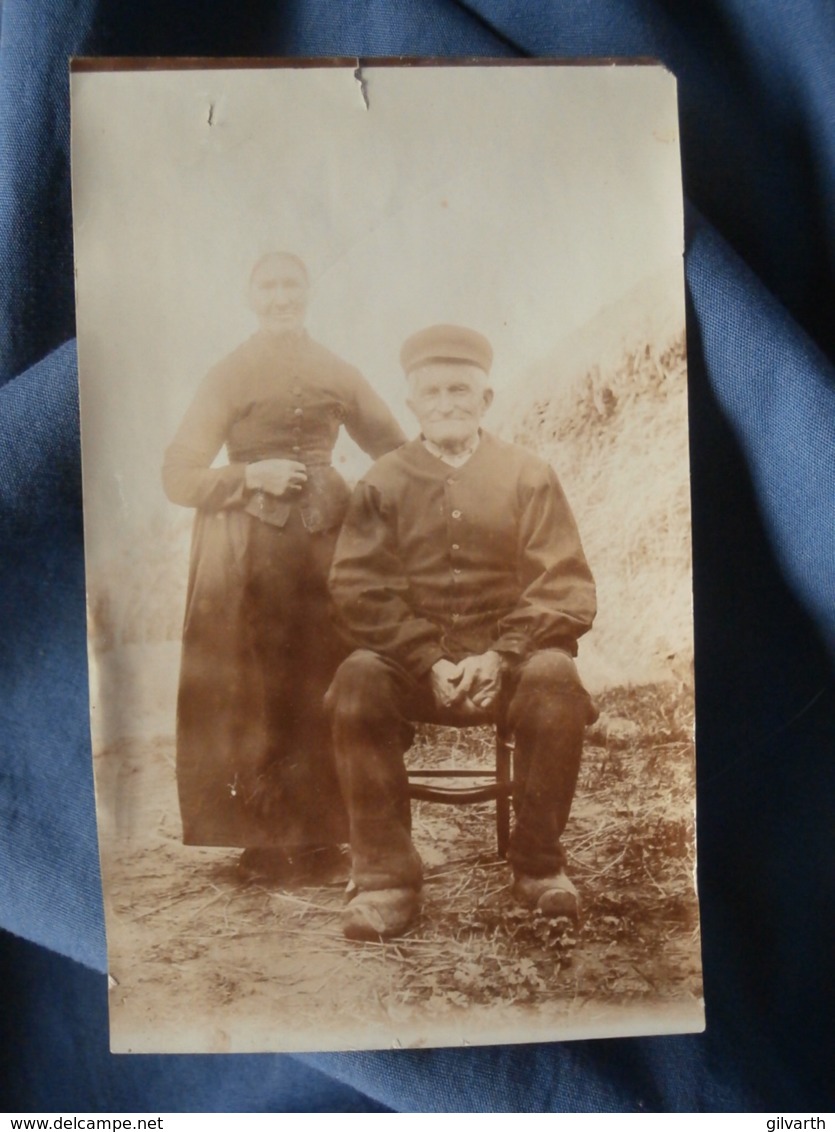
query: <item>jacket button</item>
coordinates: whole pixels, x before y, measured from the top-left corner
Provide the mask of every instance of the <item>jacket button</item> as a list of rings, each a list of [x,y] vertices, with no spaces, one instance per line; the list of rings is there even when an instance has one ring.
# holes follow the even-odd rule
[[[456,509],[451,512],[452,518],[457,520],[461,518],[462,514],[461,510]]]
[[[296,407],[294,410],[294,415],[298,417],[304,416],[303,415],[303,409],[300,407]]]
[[[455,551],[457,551],[460,549],[460,545],[456,543],[453,543],[451,549]]]

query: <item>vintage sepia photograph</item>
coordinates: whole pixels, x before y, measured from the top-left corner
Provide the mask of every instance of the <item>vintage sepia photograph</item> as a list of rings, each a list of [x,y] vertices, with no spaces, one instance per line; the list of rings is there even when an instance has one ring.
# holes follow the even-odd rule
[[[75,60],[72,69],[72,151],[92,742],[108,952],[111,1047],[115,1052],[252,1052],[458,1045],[698,1031],[704,1027],[696,869],[693,649],[682,200],[675,79],[648,61],[462,63],[341,60]]]

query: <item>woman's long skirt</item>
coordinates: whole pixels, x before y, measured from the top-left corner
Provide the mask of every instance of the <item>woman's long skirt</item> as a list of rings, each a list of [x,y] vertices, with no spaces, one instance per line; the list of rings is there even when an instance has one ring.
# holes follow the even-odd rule
[[[194,531],[184,630],[177,721],[177,781],[185,844],[268,848],[317,846],[347,841],[347,820],[338,786],[323,698],[338,665],[350,651],[335,633],[328,612],[327,579],[337,531],[308,533],[294,508],[284,528],[271,525],[240,511],[197,514]]]

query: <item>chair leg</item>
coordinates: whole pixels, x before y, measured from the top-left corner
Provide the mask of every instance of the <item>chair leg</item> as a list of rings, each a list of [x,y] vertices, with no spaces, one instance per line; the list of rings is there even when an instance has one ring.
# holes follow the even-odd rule
[[[502,859],[506,858],[509,843],[512,775],[511,760],[512,756],[511,747],[507,736],[502,730],[497,728],[496,735],[496,781],[503,788],[496,800],[496,816],[497,846],[498,856]]]

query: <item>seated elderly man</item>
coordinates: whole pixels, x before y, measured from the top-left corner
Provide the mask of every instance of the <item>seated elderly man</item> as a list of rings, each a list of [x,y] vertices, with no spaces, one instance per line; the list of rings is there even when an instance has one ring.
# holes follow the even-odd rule
[[[575,791],[585,725],[594,718],[594,709],[574,666],[578,638],[590,628],[596,610],[594,584],[570,509],[552,467],[529,452],[480,430],[481,419],[494,397],[488,381],[493,349],[483,336],[463,327],[433,326],[407,339],[400,357],[409,382],[409,404],[421,427],[420,437],[381,458],[357,485],[336,549],[330,582],[337,613],[357,650],[341,665],[327,694],[340,782],[349,813],[354,895],[343,912],[343,934],[352,939],[381,939],[401,934],[418,912],[423,867],[411,839],[410,801],[404,755],[414,736],[413,720],[461,723],[476,713],[500,715],[514,735],[514,825],[508,852],[516,900],[549,916],[578,916],[578,894],[566,873],[560,841]]]

